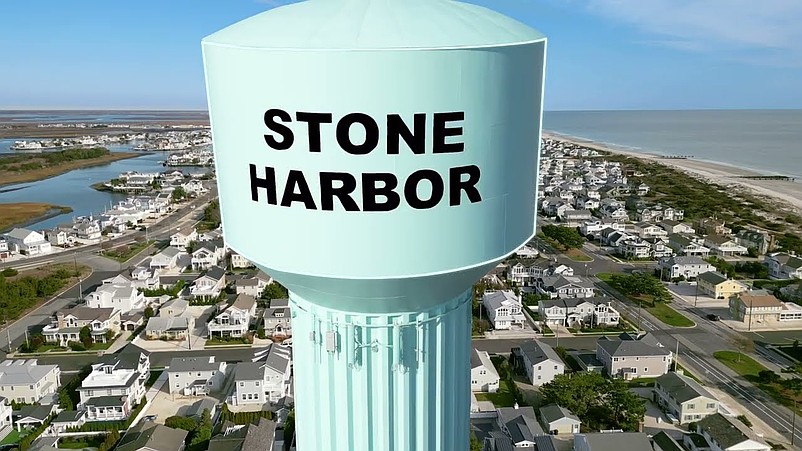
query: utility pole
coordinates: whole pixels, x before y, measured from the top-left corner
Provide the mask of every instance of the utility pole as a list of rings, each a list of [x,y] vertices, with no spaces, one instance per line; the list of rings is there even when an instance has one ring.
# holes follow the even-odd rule
[[[751,327],[753,314],[753,308],[752,303],[753,305],[753,300],[750,295],[749,319],[748,327],[748,331],[751,331]]]
[[[674,362],[674,371],[676,372],[679,368],[679,341],[677,337],[676,342],[676,348]]]
[[[695,287],[695,293],[694,306],[696,309],[698,300],[699,283],[699,279],[697,275]]]
[[[791,445],[794,446],[795,440],[795,425],[796,413],[797,403],[795,398],[794,400],[794,406],[792,410],[792,419],[791,440]]]

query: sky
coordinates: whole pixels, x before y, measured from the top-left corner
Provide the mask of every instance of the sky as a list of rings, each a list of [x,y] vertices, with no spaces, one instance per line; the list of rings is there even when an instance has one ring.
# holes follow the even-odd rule
[[[545,105],[547,110],[796,108],[802,106],[802,0],[473,0],[536,28],[549,37]],[[281,0],[148,0],[126,1],[92,0],[1,0],[0,13],[0,109],[206,109],[200,41],[204,36],[252,15],[282,5]]]

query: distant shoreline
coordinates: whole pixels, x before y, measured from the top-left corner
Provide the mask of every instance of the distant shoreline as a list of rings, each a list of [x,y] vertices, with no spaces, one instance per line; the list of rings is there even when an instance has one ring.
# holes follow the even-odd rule
[[[74,210],[70,207],[60,206],[41,203],[25,202],[19,203],[0,203],[0,218],[3,218],[0,222],[0,233],[7,232],[14,228],[20,228],[46,220],[56,216],[72,212]]]
[[[29,183],[43,180],[58,176],[73,170],[109,164],[116,161],[139,157],[145,155],[144,153],[124,152],[115,152],[93,159],[68,161],[61,165],[21,172],[0,171],[0,187],[24,183]]]
[[[653,153],[622,149],[588,140],[570,137],[554,132],[543,131],[543,137],[571,143],[598,151],[621,155],[656,163],[681,171],[689,175],[701,178],[708,182],[724,186],[735,185],[746,189],[755,194],[770,197],[791,207],[798,212],[802,212],[802,185],[799,181],[781,180],[766,180],[743,177],[756,177],[770,175],[783,175],[762,173],[749,169],[744,169],[722,163],[695,159],[672,159]]]

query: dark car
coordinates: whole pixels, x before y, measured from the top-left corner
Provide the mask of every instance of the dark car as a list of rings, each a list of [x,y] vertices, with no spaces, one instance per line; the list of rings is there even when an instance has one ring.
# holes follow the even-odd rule
[[[719,315],[713,314],[708,314],[707,317],[708,320],[713,321],[718,321],[721,319]]]

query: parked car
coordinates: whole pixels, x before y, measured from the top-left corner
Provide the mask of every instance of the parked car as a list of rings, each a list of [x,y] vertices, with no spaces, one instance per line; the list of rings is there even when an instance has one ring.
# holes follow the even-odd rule
[[[708,320],[713,321],[718,321],[721,319],[719,315],[713,314],[708,314],[707,317]]]

